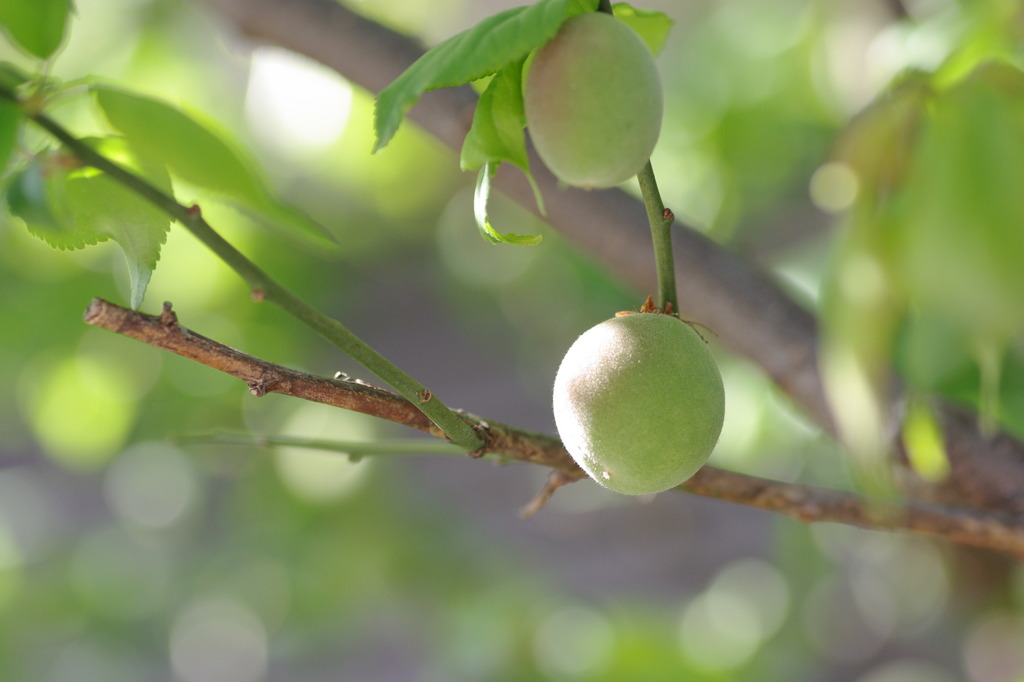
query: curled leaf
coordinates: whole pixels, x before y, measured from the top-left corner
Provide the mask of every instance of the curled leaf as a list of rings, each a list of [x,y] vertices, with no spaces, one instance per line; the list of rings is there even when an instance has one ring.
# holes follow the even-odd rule
[[[491,243],[496,244],[504,243],[515,245],[535,245],[542,240],[542,235],[523,235],[512,233],[500,233],[490,224],[487,213],[487,205],[490,193],[490,181],[496,169],[492,164],[486,162],[479,172],[474,195],[474,213],[478,229],[483,237]]]

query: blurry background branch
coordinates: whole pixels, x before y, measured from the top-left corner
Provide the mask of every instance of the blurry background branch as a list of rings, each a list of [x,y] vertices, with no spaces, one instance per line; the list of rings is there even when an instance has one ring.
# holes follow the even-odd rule
[[[750,261],[737,257],[697,231],[679,223],[674,240],[680,307],[684,315],[712,328],[726,347],[760,366],[817,424],[832,434],[835,430],[817,366],[818,331],[814,316],[788,296],[768,273]],[[410,38],[368,20],[331,0],[202,0],[251,39],[281,46],[319,61],[370,92],[379,92],[424,52],[422,47]],[[657,289],[643,204],[620,190],[591,192],[561,188],[536,159],[531,165],[545,198],[549,224],[616,274],[618,278],[645,295]],[[940,486],[913,485],[908,493],[942,503],[996,509],[1015,514],[1024,513],[1024,445],[1004,434],[989,439],[980,433],[975,416],[941,404],[938,415],[945,434],[952,474]],[[430,92],[409,114],[412,120],[453,149],[459,149],[471,122],[476,96],[469,87]],[[534,209],[533,193],[521,172],[505,167],[494,180],[498,188],[525,207]]]
[[[939,536],[950,541],[1024,556],[1024,527],[1003,515],[977,513],[914,502],[883,515],[879,509],[857,496],[846,492],[772,480],[706,467],[679,488],[688,492],[778,513],[806,522],[836,522],[865,528],[906,530]],[[83,317],[88,324],[113,331],[182,356],[242,379],[255,397],[278,393],[376,416],[439,437],[444,436],[417,407],[397,394],[354,380],[324,378],[285,367],[251,356],[182,327],[167,302],[159,316],[143,314],[97,298],[88,307]],[[464,419],[485,438],[485,446],[474,455],[492,454],[550,467],[558,472],[558,481],[552,489],[585,477],[556,438],[465,414]]]

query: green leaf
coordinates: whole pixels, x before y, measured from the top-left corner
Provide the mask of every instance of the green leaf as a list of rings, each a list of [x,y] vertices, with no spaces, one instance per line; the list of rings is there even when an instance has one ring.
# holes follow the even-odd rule
[[[613,6],[614,16],[628,25],[636,31],[644,41],[653,54],[658,54],[662,49],[674,22],[666,15],[659,11],[639,9],[633,7],[627,3],[618,3]]]
[[[507,161],[526,171],[529,164],[526,148],[524,128],[526,124],[522,96],[522,71],[525,58],[505,66],[494,75],[480,96],[474,115],[472,126],[463,143],[460,162],[463,170],[477,170],[487,163]]]
[[[170,223],[169,218],[150,203],[143,200],[120,184],[103,174],[89,176],[77,175],[69,181],[66,195],[73,208],[73,213],[76,224],[88,226],[89,230],[112,237],[121,248],[124,254],[129,273],[131,288],[131,307],[136,310],[141,304],[152,273],[155,269]]]
[[[67,21],[71,8],[71,0],[6,0],[0,3],[0,25],[11,38],[29,53],[42,59],[48,58],[58,49],[64,38]]]
[[[902,261],[897,265],[915,302],[944,314],[972,332],[975,339],[1004,340],[1024,323],[1021,294],[1024,290],[1024,195],[1019,188],[1024,172],[1024,72],[1006,62],[992,62],[982,66],[950,90],[936,96],[922,131],[908,178],[899,198],[902,203]]]
[[[133,148],[146,157],[165,164],[172,173],[191,184],[223,195],[246,211],[297,227],[309,235],[333,242],[333,237],[320,225],[298,210],[279,201],[270,193],[253,160],[223,132],[215,132],[180,110],[166,103],[109,86],[97,85],[92,88],[98,103],[111,125],[125,136]]]
[[[4,172],[16,146],[18,135],[23,118],[20,108],[14,103],[8,100],[0,99],[0,175]]]
[[[949,475],[950,467],[942,432],[930,406],[922,398],[915,398],[910,401],[902,429],[903,442],[912,468],[923,479],[931,483],[940,483]]]
[[[40,155],[12,180],[6,196],[11,212],[25,221],[30,232],[57,249],[79,249],[113,238],[125,254],[131,282],[131,306],[136,309],[140,305],[170,225],[170,219],[156,207],[119,183],[93,168],[74,166],[74,157],[59,151]],[[170,192],[170,179],[166,170],[140,159],[122,138],[92,138],[83,141],[118,164],[144,176],[164,191]]]
[[[92,230],[89,225],[79,224],[71,214],[66,196],[68,178],[77,163],[75,158],[65,153],[51,150],[41,153],[30,160],[26,167],[12,177],[7,187],[6,200],[11,214],[23,220],[31,233],[53,247],[59,249],[75,250],[104,241],[108,237]]]
[[[13,90],[24,83],[30,81],[30,76],[16,66],[8,62],[0,62],[0,85]]]
[[[500,233],[490,224],[487,213],[487,205],[490,193],[490,181],[497,168],[489,163],[485,163],[479,172],[474,195],[474,213],[478,228],[482,236],[489,242],[495,244],[504,243],[514,245],[536,245],[542,240],[542,235],[523,235],[511,233]]]
[[[191,184],[242,200],[250,200],[263,194],[262,181],[255,170],[255,163],[243,155],[239,148],[180,110],[163,102],[105,85],[97,85],[92,88],[98,102],[111,125],[125,136],[133,147],[145,156],[162,161],[176,175]]]
[[[529,53],[553,37],[563,22],[571,16],[596,9],[597,0],[542,0],[534,5],[509,9],[486,19],[475,26],[444,41],[428,51],[378,95],[375,112],[376,152],[385,147],[394,135],[406,113],[424,92],[434,89],[465,84],[495,73],[510,63],[524,59]]]
[[[472,126],[463,143],[460,162],[463,170],[477,170],[490,163],[495,171],[501,162],[507,161],[519,167],[524,173],[533,190],[535,200],[541,213],[545,213],[542,195],[530,170],[525,141],[525,117],[522,94],[523,59],[508,65],[495,74],[480,97],[475,111]]]
[[[933,93],[929,74],[913,71],[902,75],[880,96],[853,119],[837,140],[832,155],[833,160],[845,164],[855,173],[858,183],[858,201],[874,210],[876,203],[883,202],[903,183],[914,154],[919,131],[926,116]]]

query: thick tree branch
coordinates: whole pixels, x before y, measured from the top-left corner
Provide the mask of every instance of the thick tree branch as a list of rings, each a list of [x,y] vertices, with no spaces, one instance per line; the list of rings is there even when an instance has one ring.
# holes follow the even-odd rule
[[[673,241],[681,313],[714,329],[720,341],[732,351],[755,362],[824,430],[835,433],[817,364],[818,334],[814,316],[794,302],[764,270],[724,249],[695,230],[677,223]],[[424,52],[414,41],[362,17],[331,0],[201,0],[236,27],[255,40],[275,44],[320,61],[371,92],[378,93]],[[531,166],[546,200],[548,222],[643,295],[657,290],[650,235],[646,228],[642,203],[617,190],[589,192],[561,188],[534,155]],[[973,417],[946,405],[939,410],[953,472],[944,485],[914,491],[943,503],[1024,513],[1024,444],[1003,435],[993,441],[982,436]],[[431,91],[410,111],[410,119],[453,149],[459,149],[471,123],[476,97],[469,87]],[[527,208],[534,209],[532,190],[519,171],[503,167],[495,179],[495,186]]]
[[[912,501],[882,518],[871,505],[852,493],[776,481],[706,467],[679,488],[685,491],[782,514],[804,522],[830,521],[872,529],[908,530],[942,537],[952,542],[972,545],[1024,556],[1024,524],[1011,517],[959,510]],[[443,434],[411,402],[389,391],[353,380],[329,379],[290,369],[246,354],[182,327],[167,303],[158,317],[133,311],[97,298],[93,300],[83,315],[87,323],[136,339],[211,367],[243,380],[257,398],[268,393],[279,393],[376,416],[441,438]],[[557,438],[516,428],[464,413],[461,417],[485,439],[485,447],[474,455],[493,454],[553,468],[557,473],[537,501],[525,511],[531,514],[557,487],[585,477]]]

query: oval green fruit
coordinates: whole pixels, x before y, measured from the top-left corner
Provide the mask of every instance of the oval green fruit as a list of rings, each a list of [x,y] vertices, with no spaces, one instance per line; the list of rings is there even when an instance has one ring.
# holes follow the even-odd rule
[[[569,18],[553,38],[534,54],[527,65],[523,90],[526,121],[534,145],[545,164],[561,181],[571,185],[589,188],[610,187],[621,183],[638,173],[649,159],[660,133],[663,111],[663,97],[660,79],[650,50],[633,29],[606,13],[592,12]]]
[[[688,323],[661,313],[635,313],[612,318],[588,330],[571,346],[558,369],[554,386],[554,415],[560,438],[577,463],[600,485],[623,494],[640,495],[664,491],[686,481],[707,461],[719,437],[724,417],[725,396],[720,372],[704,340]]]

